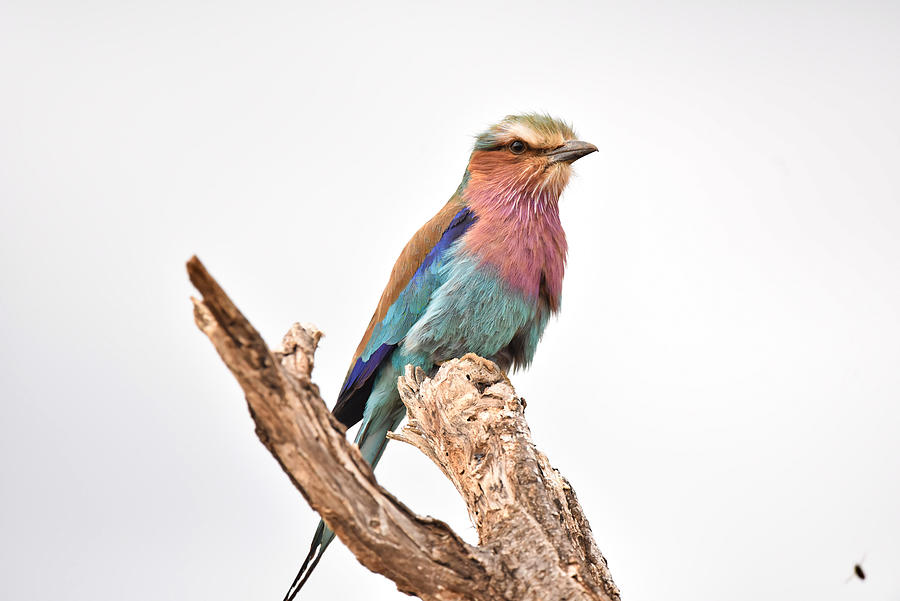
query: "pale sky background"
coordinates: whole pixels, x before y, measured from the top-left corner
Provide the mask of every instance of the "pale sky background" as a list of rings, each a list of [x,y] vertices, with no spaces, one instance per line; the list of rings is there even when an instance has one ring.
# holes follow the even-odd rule
[[[153,2],[0,0],[0,382],[0,576],[3,599],[280,600],[308,546],[317,518],[258,441],[240,390],[192,319],[184,261],[196,252],[273,346],[293,321],[312,321],[325,331],[314,377],[331,404],[397,254],[412,233],[441,206],[459,183],[474,135],[508,113],[539,110],[567,119],[601,151],[582,160],[561,205],[571,248],[560,317],[550,323],[531,371],[513,376],[538,445],[573,483],[625,600],[900,600],[900,6],[896,3],[452,3]],[[392,442],[378,471],[379,481],[418,512],[446,520],[471,542],[475,538],[460,499],[434,466],[415,450]],[[301,599],[403,599],[391,582],[366,570],[338,543],[330,549]],[[846,582],[853,565],[864,558],[869,580]]]

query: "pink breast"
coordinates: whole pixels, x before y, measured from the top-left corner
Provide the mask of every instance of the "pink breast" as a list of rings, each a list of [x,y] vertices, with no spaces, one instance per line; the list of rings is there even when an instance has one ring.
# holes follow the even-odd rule
[[[479,219],[465,237],[465,248],[486,264],[496,269],[507,284],[527,297],[536,300],[543,295],[553,311],[558,309],[566,260],[567,244],[559,218],[557,201],[548,199],[540,199],[546,205],[537,209],[529,203],[519,201],[513,206],[473,207]]]

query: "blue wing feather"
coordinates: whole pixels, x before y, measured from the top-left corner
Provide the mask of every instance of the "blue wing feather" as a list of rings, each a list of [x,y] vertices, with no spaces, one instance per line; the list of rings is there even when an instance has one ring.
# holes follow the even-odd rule
[[[419,318],[423,315],[433,293],[441,284],[441,266],[447,255],[447,251],[467,230],[478,218],[471,209],[465,207],[456,214],[438,241],[426,255],[410,280],[390,308],[382,321],[376,324],[365,348],[351,369],[343,385],[333,412],[339,421],[350,427],[362,418],[364,407],[372,388],[375,374]]]

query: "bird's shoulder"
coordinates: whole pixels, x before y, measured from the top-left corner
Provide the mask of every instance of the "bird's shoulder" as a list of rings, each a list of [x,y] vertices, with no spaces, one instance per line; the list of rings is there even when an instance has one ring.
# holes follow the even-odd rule
[[[394,265],[389,278],[366,330],[354,354],[354,361],[361,355],[369,344],[374,330],[387,316],[391,308],[398,300],[420,268],[438,244],[455,225],[464,227],[468,224],[463,222],[467,208],[455,195],[427,222],[414,234],[404,247]]]

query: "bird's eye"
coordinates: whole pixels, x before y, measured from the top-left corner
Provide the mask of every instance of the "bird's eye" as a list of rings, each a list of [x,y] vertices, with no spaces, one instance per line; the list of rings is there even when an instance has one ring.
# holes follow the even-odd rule
[[[509,148],[512,153],[517,154],[522,154],[527,148],[526,144],[520,140],[515,140],[509,144]]]

